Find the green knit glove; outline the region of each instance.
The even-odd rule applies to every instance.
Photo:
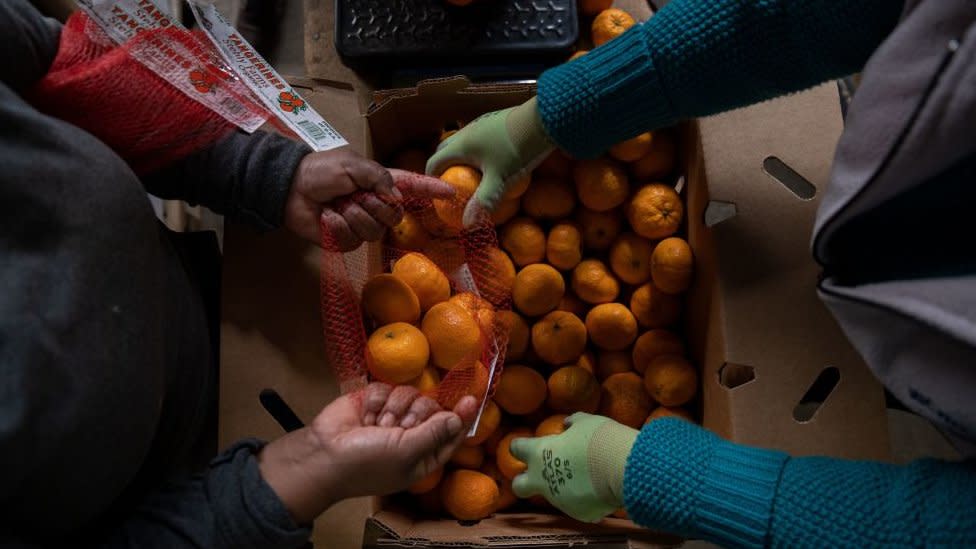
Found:
[[[535,97],[523,104],[512,108],[486,113],[443,142],[427,163],[426,170],[427,175],[439,175],[451,165],[464,164],[479,168],[482,173],[482,180],[473,198],[466,206],[463,218],[464,226],[470,226],[476,223],[481,216],[493,211],[498,205],[508,187],[536,167],[555,147],[545,132],[538,110]]]
[[[577,412],[565,420],[569,429],[561,434],[539,438],[521,438],[512,442],[511,451],[514,456],[527,464],[527,471],[513,479],[512,489],[518,497],[525,497],[541,494],[553,505],[572,517],[585,522],[597,522],[623,505],[623,480],[627,459],[638,435],[637,431],[605,417]]]

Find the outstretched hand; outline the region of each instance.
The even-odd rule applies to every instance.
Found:
[[[299,523],[308,522],[336,502],[351,497],[388,494],[401,490],[444,465],[465,437],[465,429],[474,419],[477,412],[477,401],[472,397],[463,398],[452,411],[443,411],[436,402],[408,386],[393,387],[383,383],[373,383],[361,391],[340,397],[324,409],[309,426],[278,439],[264,448],[259,457],[262,474]]]

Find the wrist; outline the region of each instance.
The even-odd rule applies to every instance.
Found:
[[[639,431],[609,420],[595,430],[590,443],[589,459],[591,466],[591,478],[599,496],[615,508],[624,506],[623,488],[625,472],[628,458],[639,434]]]
[[[266,445],[257,455],[259,470],[265,481],[272,489],[298,524],[309,524],[320,514],[342,499],[337,490],[338,484],[332,476],[333,468],[328,465],[326,456],[321,450],[318,439],[309,428],[302,428],[286,435]]]
[[[506,118],[506,130],[516,150],[522,152],[523,160],[529,170],[533,169],[540,162],[555,148],[555,144],[546,131],[542,121],[536,97],[534,97],[524,103],[513,108]]]

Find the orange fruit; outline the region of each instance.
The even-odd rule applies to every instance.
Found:
[[[581,13],[586,16],[594,16],[607,9],[609,9],[612,5],[612,0],[580,0],[578,6]]]
[[[513,479],[519,474],[523,472],[527,469],[527,465],[523,462],[517,459],[511,454],[510,447],[512,441],[519,438],[529,438],[533,436],[533,432],[529,428],[521,427],[513,430],[500,441],[496,453],[496,464],[500,472],[509,480]]]
[[[615,374],[631,372],[633,369],[633,365],[630,352],[624,351],[601,351],[598,355],[598,360],[596,372],[597,378],[601,380],[605,380]]]
[[[533,264],[523,268],[516,276],[512,294],[513,301],[518,310],[527,316],[533,317],[545,314],[556,308],[560,302],[565,292],[565,284],[561,274],[551,266],[543,264]]]
[[[436,304],[447,300],[450,296],[450,284],[446,276],[432,261],[422,254],[411,252],[403,256],[394,263],[392,270],[392,274],[407,284],[417,296],[422,311],[426,311]]]
[[[483,464],[485,456],[484,450],[479,446],[462,446],[458,448],[448,462],[460,468],[469,469],[479,469]]]
[[[426,313],[420,326],[430,345],[430,359],[433,364],[442,369],[449,370],[457,366],[472,363],[480,358],[482,349],[483,336],[478,323],[468,311],[456,303],[447,302],[437,304]]]
[[[482,445],[487,455],[495,456],[500,442],[509,432],[511,428],[503,423],[497,428],[493,434],[489,436],[487,440]]]
[[[592,351],[585,351],[575,363],[575,365],[584,369],[591,373],[596,374],[597,364],[596,358]]]
[[[677,237],[671,237],[663,240],[657,244],[651,256],[650,269],[655,286],[663,292],[671,294],[676,294],[687,290],[691,283],[693,264],[693,255],[690,247],[686,241]]]
[[[619,284],[613,275],[602,261],[595,259],[586,259],[579,263],[573,271],[571,280],[572,288],[576,295],[585,302],[592,304],[599,304],[612,302],[616,299],[620,289]]]
[[[361,300],[365,313],[379,325],[390,324],[396,322],[416,323],[420,317],[420,303],[415,293],[406,283],[391,274],[384,273],[372,277],[363,285]]]
[[[599,406],[600,396],[600,386],[593,374],[577,366],[565,366],[552,373],[548,380],[549,395],[547,402],[551,409],[558,412],[571,413],[580,412],[595,413]]]
[[[535,437],[541,437],[561,434],[566,429],[564,421],[568,416],[565,414],[557,414],[548,417],[538,424],[534,433]]]
[[[497,312],[498,318],[503,328],[508,333],[508,340],[505,357],[507,361],[515,361],[521,359],[524,355],[529,346],[530,340],[530,329],[528,324],[521,315],[513,311],[505,310]]]
[[[463,397],[470,395],[480,401],[486,396],[489,386],[489,369],[479,361],[473,364],[457,367],[450,371],[445,380],[439,387],[437,397],[438,403],[446,410],[452,410]]]
[[[377,379],[393,384],[405,383],[422,375],[430,354],[428,343],[422,332],[410,324],[402,322],[398,322],[380,327],[369,338],[367,342],[368,365],[370,373]]]
[[[626,216],[634,231],[641,236],[651,239],[660,239],[670,236],[676,232],[680,226],[683,215],[683,205],[679,196],[672,187],[659,183],[653,183],[641,187],[628,204],[626,208]]]
[[[630,307],[640,326],[647,328],[662,328],[672,325],[678,321],[681,313],[681,302],[679,298],[673,295],[663,293],[655,287],[652,283],[648,282],[635,290],[631,296]]]
[[[583,242],[586,248],[592,250],[605,250],[614,242],[621,230],[621,212],[614,210],[603,212],[598,212],[581,207],[577,215],[577,223],[582,229]]]
[[[580,318],[584,318],[589,309],[588,305],[582,301],[570,292],[566,292],[557,307],[557,310],[569,312],[574,314]]]
[[[396,154],[390,164],[393,167],[399,169],[421,174],[425,173],[428,155],[424,150],[412,148],[403,150]]]
[[[501,511],[515,504],[518,500],[513,491],[511,485],[511,480],[507,479],[498,469],[497,465],[494,460],[486,460],[481,468],[481,472],[490,477],[495,481],[499,488],[500,493],[498,502],[496,503],[495,512]]]
[[[495,226],[501,225],[509,221],[518,213],[521,203],[520,199],[513,199],[509,200],[503,200],[490,215],[492,221]]]
[[[492,478],[479,472],[463,469],[458,469],[447,474],[441,484],[441,495],[445,510],[458,520],[478,520],[486,517],[494,512],[499,496],[498,486]]]
[[[652,360],[644,373],[644,386],[648,393],[662,406],[673,407],[680,406],[690,401],[697,393],[698,377],[695,369],[685,358],[675,355],[663,355]]]
[[[483,443],[493,434],[500,424],[501,418],[501,412],[497,405],[492,400],[488,400],[485,405],[478,423],[475,434],[471,437],[465,439],[463,445],[466,446],[477,446]]]
[[[520,267],[540,262],[545,258],[546,236],[540,226],[531,219],[523,217],[519,217],[510,221],[502,227],[499,237],[501,247],[509,253],[514,263]]]
[[[599,46],[619,36],[637,23],[632,16],[623,10],[615,8],[610,8],[604,10],[597,15],[594,20],[591,27],[591,34],[592,40],[595,46]]]
[[[538,409],[545,402],[547,388],[545,379],[535,370],[526,366],[514,365],[504,367],[494,395],[495,403],[506,412],[517,415],[523,415],[531,413]]]
[[[658,356],[671,354],[681,356],[685,354],[684,344],[674,332],[663,329],[653,329],[639,336],[634,345],[632,353],[632,357],[634,368],[637,372],[643,374],[650,362]]]
[[[640,376],[632,372],[613,374],[603,382],[599,414],[635,429],[639,429],[651,411],[653,404],[644,386],[643,381]]]
[[[490,287],[486,291],[493,290],[488,295],[500,294],[506,296],[510,296],[512,287],[514,283],[516,275],[516,270],[511,260],[505,252],[498,248],[490,247],[484,251],[486,259],[486,267],[485,278],[489,281]]]
[[[636,319],[627,306],[619,303],[607,303],[595,306],[586,316],[586,330],[594,344],[604,350],[617,351],[625,349],[633,343],[637,336],[638,328]]]
[[[653,134],[650,132],[646,132],[632,138],[616,144],[611,147],[608,152],[614,158],[623,162],[633,162],[638,160],[648,154],[652,149]]]
[[[600,212],[606,211],[621,205],[626,201],[630,191],[626,172],[617,162],[604,157],[599,158],[582,160],[576,163],[573,172],[573,176],[580,202],[587,208]]]
[[[532,327],[531,343],[536,355],[548,364],[559,365],[575,362],[582,354],[586,347],[587,335],[587,330],[582,321],[572,313],[561,311],[552,311]]]
[[[540,178],[534,182],[521,199],[521,206],[524,213],[532,218],[548,220],[559,219],[570,215],[575,207],[576,199],[574,189],[567,183],[561,180],[548,178]]]
[[[689,412],[683,408],[677,408],[671,407],[659,406],[653,410],[644,423],[645,425],[656,419],[663,417],[677,417],[693,423],[695,423],[694,419],[690,412]]]
[[[650,152],[639,159],[630,166],[633,176],[642,180],[654,179],[659,180],[666,178],[673,172],[676,161],[676,146],[671,132],[665,131],[655,131],[653,135],[652,146]]]
[[[493,337],[495,332],[495,311],[493,306],[486,300],[470,292],[463,292],[451,297],[447,302],[457,304],[475,318],[484,336],[488,338]]]
[[[411,213],[405,212],[399,224],[391,228],[389,234],[389,243],[391,247],[395,249],[415,251],[422,249],[428,244],[430,238],[420,221]]]
[[[571,55],[571,57],[566,61],[572,61],[581,57],[585,55],[590,50],[580,50]]]
[[[416,388],[422,393],[430,395],[436,391],[440,382],[440,376],[436,368],[431,366],[427,366],[419,377],[408,382],[410,385]]]
[[[454,135],[460,130],[454,129],[446,130],[448,129],[443,129],[440,134],[438,138],[438,143],[442,143]]]
[[[406,489],[413,494],[421,494],[429,492],[438,486],[443,476],[444,468],[440,466],[431,473],[412,484]]]
[[[418,213],[419,219],[423,227],[432,237],[439,238],[457,238],[460,229],[451,227],[447,224],[437,215],[436,211],[431,210]]]
[[[611,514],[616,518],[625,519],[629,519],[629,517],[627,513],[625,508],[620,508],[616,510]]]
[[[474,193],[481,180],[481,173],[470,166],[456,165],[448,168],[440,175],[440,179],[450,184],[455,190],[455,196],[450,199],[433,199],[434,210],[437,216],[453,233],[458,233],[463,226],[462,219],[464,208],[468,200]]]
[[[539,166],[536,167],[533,173],[538,176],[565,179],[570,177],[572,170],[572,160],[567,154],[559,150],[555,150],[546,157]]]
[[[523,196],[529,189],[532,182],[532,178],[531,174],[526,174],[513,182],[506,190],[502,197],[502,201],[509,201],[517,199]]]
[[[571,270],[582,260],[582,236],[579,230],[572,222],[560,222],[553,226],[549,233],[547,240],[546,257],[549,263],[560,270]]]
[[[610,265],[617,277],[628,284],[637,285],[647,282],[651,277],[651,257],[655,248],[653,243],[633,233],[627,232],[620,235],[613,244],[610,250],[609,261]]]

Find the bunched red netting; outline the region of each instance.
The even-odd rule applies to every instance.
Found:
[[[397,247],[388,239],[383,246],[366,245],[353,252],[343,253],[326,225],[322,226],[321,310],[327,357],[336,372],[343,393],[363,387],[370,380],[384,380],[372,366],[366,339],[380,327],[364,313],[362,299],[364,285],[376,274],[394,272],[399,261],[412,262],[428,258],[449,281],[451,289],[449,302],[459,304],[474,317],[479,331],[477,347],[466,353],[460,340],[456,349],[447,344],[447,358],[432,355],[429,371],[435,371],[440,383],[417,385],[449,410],[465,395],[473,395],[481,402],[491,395],[501,372],[508,334],[496,312],[510,308],[510,285],[499,282],[514,273],[502,273],[492,258],[499,251],[494,227],[488,222],[470,229],[448,226],[438,214],[435,202],[459,212],[463,209],[466,196],[448,200],[411,198],[409,181],[398,185],[405,198],[403,204],[405,218],[423,228],[423,237],[412,242],[410,248]],[[430,336],[433,348],[438,334],[429,324],[430,312],[425,310],[418,324]]]
[[[267,111],[251,97],[247,88],[224,67],[218,55],[202,33],[174,27],[140,31],[124,43],[116,44],[81,10],[71,15],[62,30],[58,52],[47,74],[28,95],[38,110],[84,129],[112,148],[141,176],[212,145],[236,129],[234,124],[149,69],[139,60],[154,56],[165,56],[178,59],[179,75],[191,84],[189,88],[202,95],[220,93],[222,106],[238,115],[269,119]]]

